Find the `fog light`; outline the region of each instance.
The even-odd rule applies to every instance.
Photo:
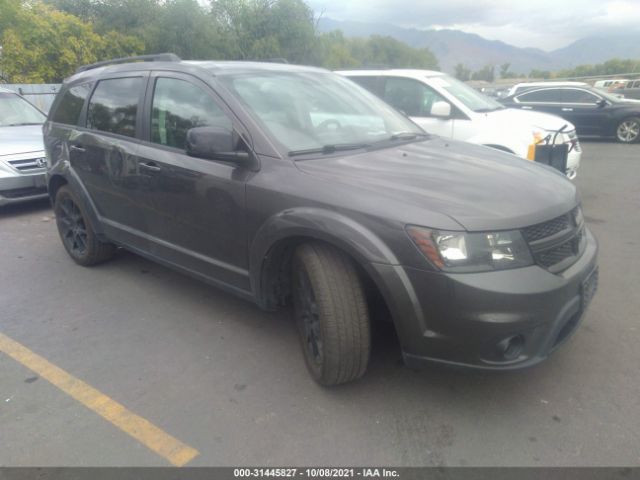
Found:
[[[504,339],[497,344],[498,351],[500,356],[505,360],[514,360],[518,358],[522,352],[524,346],[525,340],[523,335],[517,335]]]

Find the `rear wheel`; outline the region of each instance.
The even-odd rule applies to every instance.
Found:
[[[66,186],[61,186],[56,194],[54,208],[58,230],[63,244],[68,253],[75,262],[84,266],[88,266],[100,263],[109,259],[114,255],[116,248],[113,244],[99,241],[83,209],[72,191]]]
[[[632,143],[637,142],[640,138],[640,118],[636,117],[632,117],[625,119],[619,123],[616,129],[616,137],[619,142],[626,143]]]
[[[309,243],[299,247],[295,254],[293,266],[293,301],[296,320],[306,363],[311,374],[318,383],[328,386],[349,382],[362,376],[366,371],[370,350],[370,328],[368,311],[363,287],[355,267],[351,259],[343,253],[327,245],[319,243]]]

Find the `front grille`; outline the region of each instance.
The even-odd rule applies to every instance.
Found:
[[[582,215],[579,206],[571,211],[552,220],[524,228],[522,232],[531,249],[533,256],[537,264],[555,273],[571,265],[580,255],[584,249],[586,242],[586,236],[584,228]]]
[[[8,163],[13,167],[19,171],[27,173],[43,170],[46,168],[46,159],[43,157],[39,157],[35,158],[16,160],[9,160]]]
[[[562,231],[570,228],[571,224],[570,214],[566,214],[550,221],[525,228],[523,232],[526,240],[532,242],[554,235]]]

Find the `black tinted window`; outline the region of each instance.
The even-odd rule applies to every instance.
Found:
[[[232,126],[231,122],[217,105],[209,94],[193,84],[179,79],[159,78],[156,82],[153,100],[151,126],[151,140],[156,143],[173,147],[184,149],[187,131],[191,128],[206,126],[222,126],[231,130]]]
[[[565,103],[583,103],[594,104],[598,102],[600,98],[590,92],[585,90],[575,89],[566,89],[563,91],[562,100]]]
[[[434,102],[445,101],[443,97],[424,84],[412,79],[397,77],[386,78],[384,90],[384,99],[397,109],[409,116],[429,116]]]
[[[561,90],[557,89],[546,89],[542,90],[529,91],[517,97],[520,102],[534,102],[555,103],[559,103],[562,101]]]
[[[91,98],[88,109],[87,124],[89,128],[131,137],[135,137],[137,108],[143,81],[140,77],[103,80],[99,82]]]
[[[364,77],[366,76],[353,76],[348,78],[373,93],[378,94],[378,77],[370,76]]]
[[[86,99],[90,92],[91,88],[91,84],[82,84],[71,88],[65,92],[57,108],[52,117],[52,121],[72,125],[77,125],[82,108]]]

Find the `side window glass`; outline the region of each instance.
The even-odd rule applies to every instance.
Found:
[[[518,101],[522,103],[526,103],[530,102],[535,103],[562,103],[561,90],[555,89],[545,89],[543,90],[539,90],[531,91],[524,93],[517,97]]]
[[[135,137],[137,108],[143,83],[143,79],[139,77],[123,78],[103,80],[99,82],[91,98],[88,109],[87,126],[89,128],[131,137]]]
[[[413,79],[390,77],[386,79],[384,90],[384,99],[397,109],[409,116],[425,117],[430,115],[432,105],[436,102],[441,101],[446,101],[442,96],[429,87]]]
[[[232,123],[209,94],[200,88],[184,80],[168,78],[157,78],[155,86],[152,107],[151,130],[151,142],[181,149],[185,149],[187,131],[192,128],[206,126],[221,126],[232,130]]]
[[[374,94],[378,95],[378,77],[372,76],[353,76],[348,78]]]
[[[70,125],[78,125],[79,117],[85,101],[91,90],[91,84],[87,83],[87,84],[78,85],[71,88],[65,92],[57,108],[52,117],[52,121]]]
[[[594,104],[599,101],[599,98],[589,92],[584,90],[574,89],[564,89],[562,97],[563,99],[563,103],[571,103]]]

